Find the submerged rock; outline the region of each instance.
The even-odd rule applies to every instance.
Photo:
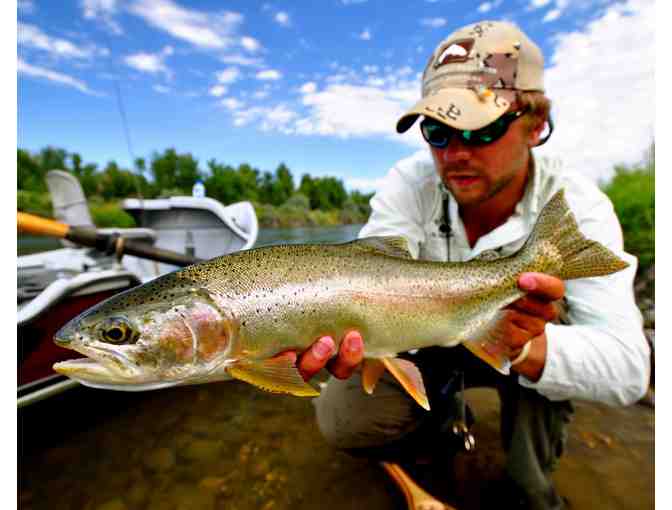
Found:
[[[189,461],[210,462],[215,461],[220,456],[221,442],[212,440],[202,439],[194,439],[178,451],[179,456]]]
[[[143,463],[146,467],[154,471],[166,471],[172,469],[176,463],[175,454],[170,448],[160,448],[151,452],[144,458]]]
[[[96,510],[128,510],[128,508],[121,498],[115,498],[104,503],[96,508]]]

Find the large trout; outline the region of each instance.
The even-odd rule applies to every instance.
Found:
[[[365,340],[364,385],[370,393],[385,366],[422,406],[428,408],[421,375],[413,363],[395,357],[398,353],[428,346],[453,346],[462,344],[499,371],[508,372],[508,360],[488,345],[497,346],[500,333],[498,326],[502,308],[524,295],[516,283],[521,272],[543,272],[565,280],[610,274],[628,266],[600,243],[586,239],[580,232],[561,190],[545,205],[528,240],[518,253],[498,260],[455,263],[412,260],[402,237],[367,238],[336,245],[290,245],[265,247],[223,256],[170,273],[98,304],[67,323],[55,336],[55,342],[89,357],[55,364],[53,369],[90,386],[120,390],[141,390],[238,378],[266,390],[302,396],[317,395],[315,388],[303,380],[292,361],[276,354],[289,350],[302,351],[322,335],[342,338],[348,330],[359,330]]]

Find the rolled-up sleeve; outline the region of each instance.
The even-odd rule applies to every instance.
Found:
[[[581,231],[589,238],[600,242],[630,264],[628,268],[607,276],[566,281],[565,294],[569,307],[570,325],[547,324],[546,331],[548,341],[546,364],[540,379],[535,383],[521,375],[519,384],[535,389],[551,400],[577,399],[598,401],[611,405],[628,405],[640,399],[647,390],[650,373],[650,350],[642,329],[642,317],[634,299],[633,282],[637,267],[637,258],[623,251],[622,232],[611,203],[605,198],[578,221]]]

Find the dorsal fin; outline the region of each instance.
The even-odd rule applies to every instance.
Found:
[[[402,258],[412,258],[411,254],[408,248],[407,240],[401,236],[376,236],[374,237],[368,237],[355,240],[348,243],[354,247],[378,251],[390,256]]]

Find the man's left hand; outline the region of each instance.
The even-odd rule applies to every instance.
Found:
[[[507,307],[503,326],[507,334],[503,336],[506,350],[512,360],[518,356],[527,342],[531,341],[529,355],[521,362],[511,368],[533,381],[537,381],[541,376],[546,363],[547,341],[545,330],[546,323],[554,321],[558,316],[559,312],[554,302],[564,297],[564,284],[561,279],[546,274],[544,273],[522,273],[518,280],[518,287],[527,294]]]

